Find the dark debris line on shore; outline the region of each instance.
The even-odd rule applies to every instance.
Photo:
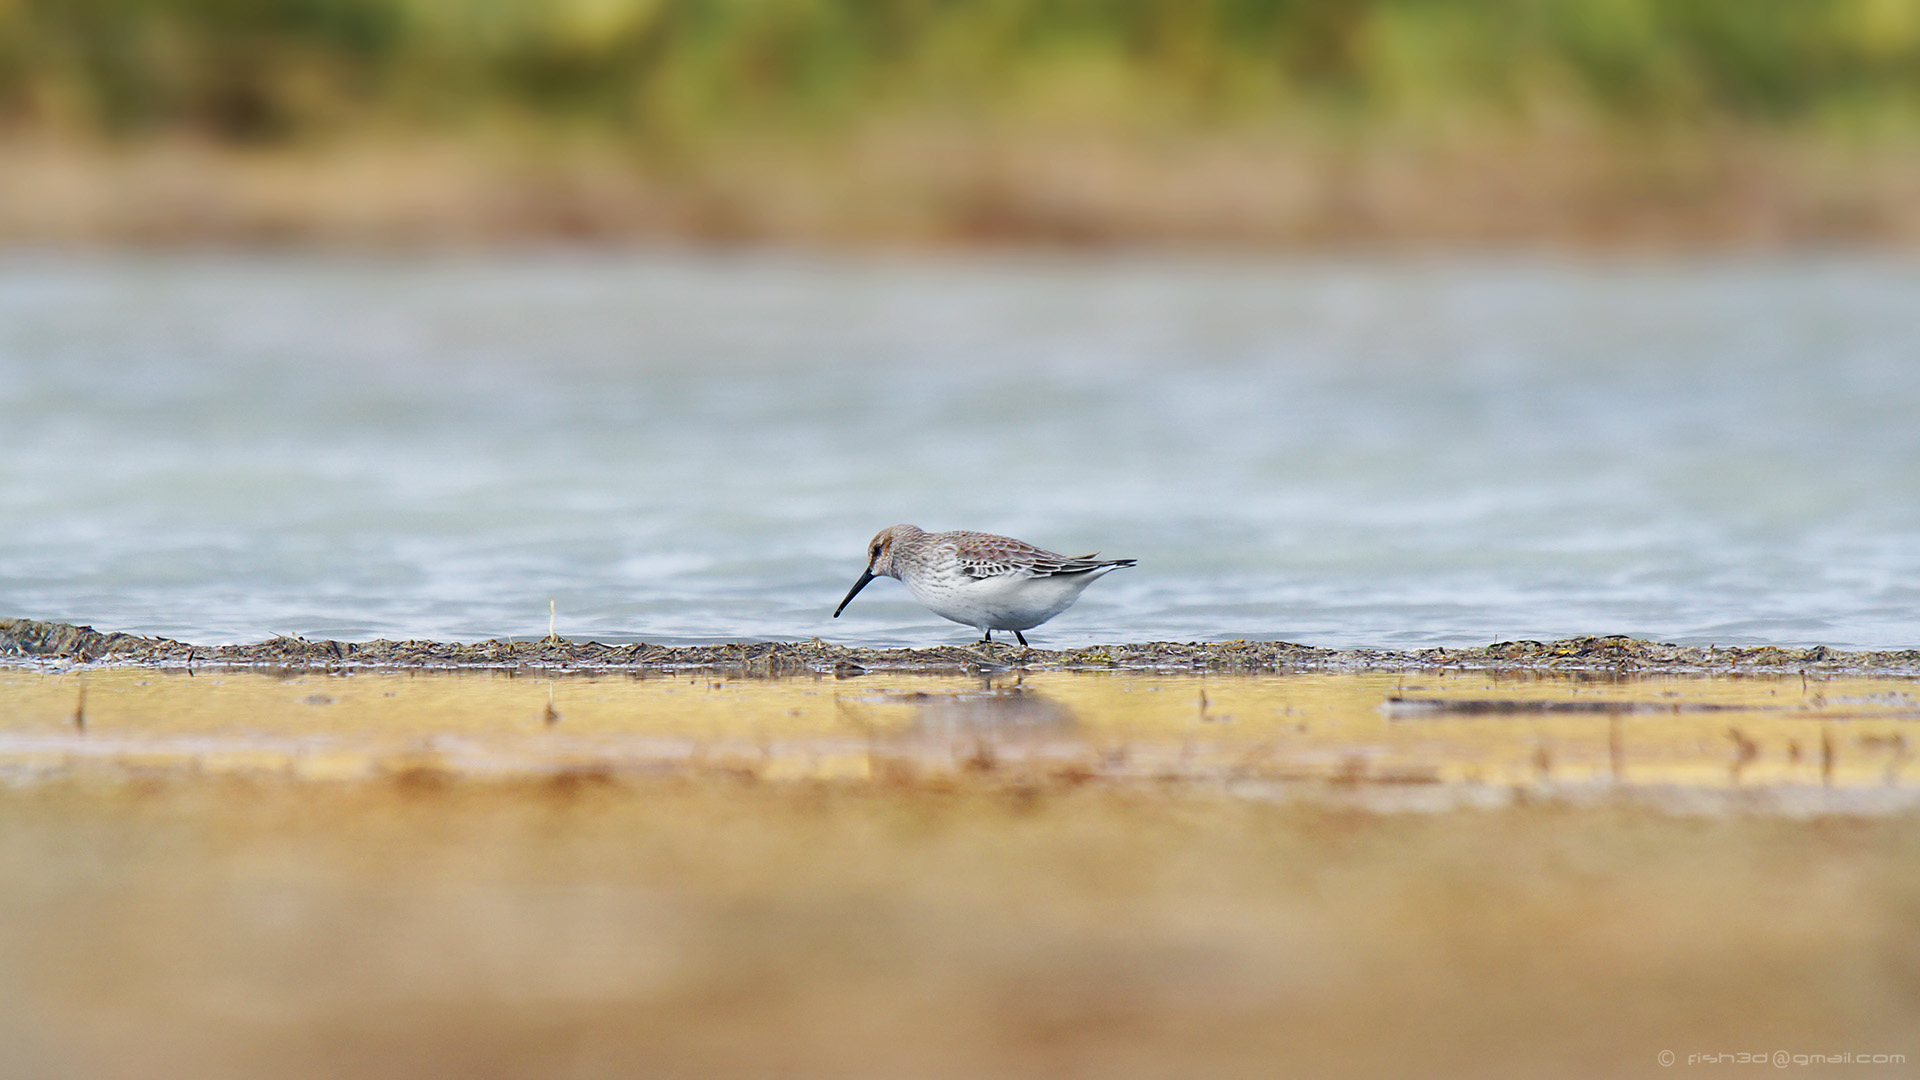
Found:
[[[1826,648],[1679,646],[1615,636],[1497,643],[1477,648],[1420,650],[1328,649],[1274,641],[1121,644],[1070,650],[1027,649],[998,643],[886,649],[842,647],[824,642],[753,642],[677,647],[639,643],[615,646],[594,642],[497,640],[470,644],[424,641],[343,642],[283,636],[249,645],[197,646],[164,638],[106,632],[64,623],[0,618],[0,664],[44,661],[165,668],[204,665],[318,669],[454,669],[624,671],[710,669],[765,676],[823,673],[854,676],[866,670],[952,674],[1002,666],[1034,670],[1111,670],[1254,672],[1289,670],[1392,671],[1412,669],[1547,670],[1642,672],[1732,671],[1920,675],[1920,650],[1842,652]]]

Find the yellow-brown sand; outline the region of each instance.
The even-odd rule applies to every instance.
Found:
[[[0,1037],[7,1076],[472,1077],[1644,1076],[1703,1053],[1920,1054],[1920,817],[1889,802],[1872,814],[1737,798],[1808,789],[1836,798],[1910,791],[1902,762],[1914,684],[1895,681],[1677,678],[1609,682],[1449,676],[1322,675],[1204,679],[1124,674],[761,680],[258,674],[0,673]],[[1736,704],[1741,710],[1569,714],[1381,711],[1391,696],[1436,700]],[[1894,1076],[1898,1065],[1805,1065],[1792,1075]],[[1498,790],[1498,809],[1402,796]],[[1630,796],[1659,791],[1717,794],[1705,809]],[[1822,732],[1838,759],[1820,776]]]
[[[709,673],[538,677],[482,673],[269,674],[243,671],[182,673],[112,668],[51,673],[0,670],[0,768],[27,777],[84,770],[182,769],[329,779],[364,778],[423,768],[476,777],[537,775],[577,769],[619,772],[724,767],[767,779],[868,779],[904,769],[919,773],[983,767],[1128,779],[1328,781],[1535,787],[1605,783],[1639,787],[1900,789],[1920,784],[1910,732],[1920,715],[1920,684],[1902,679],[1668,675],[1617,679],[1570,675],[1315,673],[1274,676],[1187,676],[1141,673],[1007,673],[986,677],[875,674],[860,678],[735,679]],[[1490,705],[1465,710],[1423,707],[1446,702]]]

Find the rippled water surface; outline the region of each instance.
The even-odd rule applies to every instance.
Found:
[[[1139,558],[1030,639],[1061,647],[1113,639],[1276,637],[1328,645],[1414,646],[1621,632],[1685,642],[1914,646],[1920,632],[1920,264],[1874,259],[1581,265],[1529,260],[1242,261],[1020,258],[940,260],[565,254],[395,259],[328,256],[14,256],[0,263],[0,612],[218,643],[271,636],[488,638],[545,634],[550,598],[565,636],[672,643],[766,636],[930,645],[971,634],[919,610],[893,582],[875,584],[837,622],[829,618],[875,529],[896,522],[1008,532],[1057,549]]]

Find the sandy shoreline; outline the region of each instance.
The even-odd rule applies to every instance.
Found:
[[[1494,813],[1385,816],[1101,787],[747,785],[743,783],[290,785],[200,775],[119,795],[83,784],[14,789],[0,840],[0,947],[7,955],[0,1034],[26,1073],[209,1078],[452,1075],[914,1077],[1211,1076],[1647,1076],[1662,1049],[1769,1048],[1914,1054],[1917,831],[1912,816],[1805,822],[1735,816],[1705,822],[1611,807],[1585,813],[1535,805]]]
[[[475,643],[380,640],[359,643],[280,636],[254,644],[203,646],[157,637],[101,632],[67,623],[0,618],[0,664],[59,662],[121,667],[175,668],[204,665],[342,670],[469,669],[523,671],[652,671],[701,669],[765,676],[829,673],[849,677],[869,670],[937,674],[993,669],[1254,672],[1282,671],[1517,670],[1602,671],[1620,673],[1729,672],[1920,676],[1920,649],[1856,651],[1813,648],[1691,646],[1659,643],[1619,636],[1589,636],[1546,642],[1522,640],[1461,649],[1331,649],[1279,641],[1151,642],[1053,650],[994,643],[911,648],[848,647],[822,642],[751,642],[675,647],[640,642],[618,645],[566,640],[497,640]]]
[[[1731,132],[1680,139],[1534,136],[1490,131],[1458,142],[1385,137],[1356,145],[1267,131],[1140,138],[1117,134],[967,133],[915,125],[806,143],[752,138],[721,142],[663,164],[617,146],[485,146],[441,138],[349,140],[338,146],[244,150],[182,137],[122,143],[0,135],[0,242],[32,245],[243,246],[458,250],[558,243],[931,251],[995,248],[1285,251],[1504,248],[1628,252],[1817,251],[1840,247],[1901,251],[1920,245],[1920,161],[1904,143],[1859,145],[1779,132]]]
[[[0,1038],[18,1072],[204,1078],[459,1075],[1119,1078],[1171,1076],[1637,1076],[1731,1047],[1802,1056],[1845,1050],[1864,1064],[1909,1064],[1920,984],[1920,793],[1910,769],[1920,655],[1681,647],[1607,637],[1417,652],[1318,649],[1282,643],[1142,644],[1067,651],[969,646],[889,651],[766,641],[683,649],[643,644],[274,641],[215,648],[24,619],[0,626]],[[1836,677],[1869,666],[1890,678]]]

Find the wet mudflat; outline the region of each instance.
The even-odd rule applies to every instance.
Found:
[[[1647,1074],[1663,1052],[1899,1053],[1920,1060],[1909,1022],[1920,1009],[1919,684],[1898,678],[1519,672],[1327,672],[1244,677],[1119,671],[751,677],[704,671],[570,675],[73,668],[0,670],[0,1034],[20,1075],[1146,1076]],[[1897,1075],[1893,1066],[1833,1066],[1844,1075]]]
[[[1304,672],[1282,675],[1000,670],[946,675],[913,672],[757,677],[719,670],[575,673],[201,669],[194,673],[129,667],[0,670],[0,774],[24,785],[69,777],[132,778],[157,773],[238,774],[267,779],[367,780],[414,774],[468,780],[588,775],[608,780],[717,772],[758,780],[883,780],[985,773],[1019,782],[1057,779],[1211,787],[1250,797],[1346,800],[1377,809],[1482,805],[1539,797],[1658,798],[1852,812],[1920,806],[1920,683],[1910,679],[1731,674],[1612,675],[1594,672]]]

